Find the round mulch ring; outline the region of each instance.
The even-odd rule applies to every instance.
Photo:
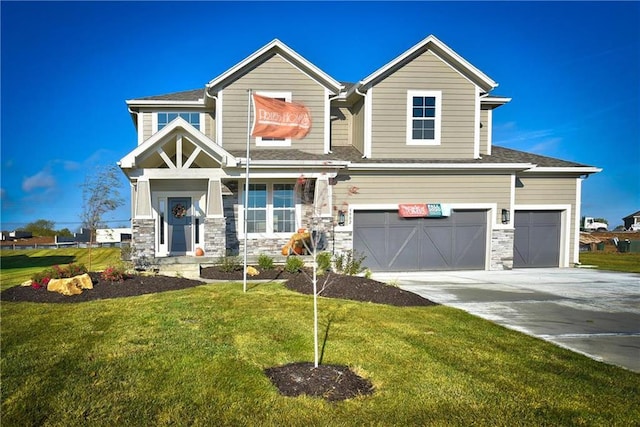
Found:
[[[338,365],[320,365],[315,368],[313,363],[305,362],[298,362],[277,367],[265,369],[265,373],[282,395],[291,397],[306,395],[323,398],[329,401],[340,401],[363,395],[371,395],[374,391],[374,387],[369,381],[357,375],[346,366]]]

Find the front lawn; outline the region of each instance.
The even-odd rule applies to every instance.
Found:
[[[640,253],[632,253],[628,252],[624,253],[599,251],[597,252],[580,252],[580,260],[581,264],[594,266],[599,269],[604,270],[640,273]]]
[[[345,364],[374,384],[375,394],[335,403],[318,398],[281,396],[263,372],[266,368],[313,359],[312,298],[286,289],[281,283],[254,285],[244,294],[241,284],[211,284],[182,290],[125,298],[70,304],[2,302],[2,425],[84,426],[89,425],[191,425],[200,426],[277,425],[298,426],[403,425],[475,425],[498,426],[527,425],[635,425],[639,419],[640,375],[591,359],[447,307],[397,307],[335,299],[320,298],[321,336],[324,342],[323,364]]]

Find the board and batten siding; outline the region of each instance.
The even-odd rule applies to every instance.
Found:
[[[498,210],[510,207],[510,198],[511,176],[506,174],[502,175],[492,174],[481,175],[477,174],[429,174],[421,175],[395,173],[368,174],[353,173],[343,179],[339,175],[336,184],[333,189],[333,205],[338,209],[343,209],[345,204],[367,204],[434,203],[463,203],[467,204],[482,203],[496,203]],[[349,194],[349,188],[357,187],[357,194]]]
[[[445,63],[431,52],[427,51],[374,86],[372,97],[372,158],[412,158],[417,157],[437,159],[465,159],[474,157],[475,114],[476,104],[476,86]],[[430,146],[410,146],[406,145],[407,131],[407,94],[408,90],[433,90],[442,92],[441,131],[441,144]]]
[[[292,140],[290,147],[268,147],[274,149],[296,149],[313,153],[320,154],[324,153],[324,128],[325,88],[288,62],[276,54],[254,68],[223,89],[222,104],[222,111],[223,141],[216,141],[227,150],[242,150],[246,148],[247,128],[248,90],[260,91],[291,92],[293,101],[304,104],[310,111],[312,123],[312,128],[304,139]],[[255,138],[252,138],[252,146],[255,146]]]
[[[537,176],[533,176],[527,177],[519,176],[516,184],[515,199],[515,205],[571,205],[571,214],[568,218],[568,229],[564,231],[569,233],[569,255],[574,253],[576,223],[575,221],[576,203],[577,181],[576,177],[547,176],[543,177]]]

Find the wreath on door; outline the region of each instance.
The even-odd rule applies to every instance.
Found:
[[[187,212],[186,208],[181,204],[179,203],[173,207],[172,212],[173,216],[176,218],[181,218],[185,216]]]

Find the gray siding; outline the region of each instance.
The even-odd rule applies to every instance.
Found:
[[[453,159],[474,158],[474,132],[476,96],[475,86],[432,53],[427,51],[373,87],[372,106],[372,158],[407,158],[420,157],[438,159]],[[407,90],[442,90],[441,146],[406,146]]]
[[[292,141],[291,147],[282,147],[282,149],[297,149],[319,154],[324,152],[324,108],[325,94],[323,87],[279,56],[274,55],[236,80],[224,90],[222,99],[223,141],[218,141],[226,150],[241,150],[246,147],[247,127],[248,88],[257,91],[280,91],[292,93],[292,100],[303,104],[310,110],[312,122],[312,129],[304,139]],[[251,142],[255,147],[255,137]]]
[[[352,174],[344,179],[339,179],[333,189],[333,202],[335,209],[345,209],[344,204],[372,204],[387,203],[391,204],[408,203],[497,203],[498,212],[503,208],[508,208],[510,204],[510,192],[511,180],[510,175],[446,174],[413,175],[396,172],[381,174]],[[349,188],[354,186],[358,188],[358,194],[349,194]],[[498,215],[497,222],[501,220]]]

